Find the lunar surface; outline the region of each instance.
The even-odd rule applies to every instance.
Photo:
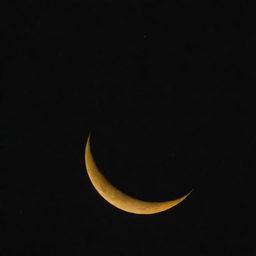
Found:
[[[158,202],[154,202],[144,201],[134,198],[124,193],[112,185],[102,174],[98,168],[95,162],[91,152],[90,139],[90,135],[87,140],[85,152],[85,162],[88,175],[94,187],[99,194],[108,202],[114,206],[122,210],[130,213],[139,214],[153,214],[161,212],[169,209],[175,206],[184,200],[192,191],[185,195],[177,199],[169,201]]]

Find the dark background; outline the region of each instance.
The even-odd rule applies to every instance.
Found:
[[[256,83],[253,63],[255,30],[251,22],[253,14],[245,3],[216,1],[120,1],[94,1],[56,1],[49,3],[30,1],[21,1],[17,4],[1,4],[1,30],[3,45],[1,49],[1,156],[0,199],[1,232],[5,237],[0,243],[0,255],[230,255],[254,255],[255,231],[254,227],[255,211],[253,196],[255,183],[255,129],[254,94],[248,89]],[[168,211],[154,215],[134,215],[116,209],[99,196],[89,181],[84,164],[84,150],[87,137],[91,130],[92,136],[92,151],[101,170],[112,183],[126,193],[144,200],[157,201],[174,199],[194,189],[193,193],[183,203]]]

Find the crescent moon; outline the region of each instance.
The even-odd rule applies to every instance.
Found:
[[[90,142],[90,135],[87,140],[85,152],[85,163],[88,175],[91,182],[98,193],[108,202],[115,207],[127,212],[137,214],[153,214],[161,212],[169,209],[175,206],[184,200],[192,191],[182,197],[172,201],[154,202],[143,201],[132,197],[125,194],[115,187],[102,175],[97,166],[95,162],[91,153]]]

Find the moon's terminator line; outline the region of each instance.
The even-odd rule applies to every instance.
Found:
[[[136,214],[153,214],[167,210],[175,206],[184,200],[192,191],[187,194],[186,195],[175,200],[160,202],[151,202],[139,200],[125,194],[112,185],[101,173],[98,168],[95,162],[91,153],[90,144],[90,135],[87,140],[85,152],[85,162],[88,175],[93,185],[99,194],[107,201],[114,206],[124,211]]]

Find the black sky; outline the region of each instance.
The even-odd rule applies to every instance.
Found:
[[[0,244],[0,255],[211,255],[254,255],[255,231],[254,226],[255,212],[253,193],[255,174],[255,153],[254,94],[249,89],[255,82],[253,58],[255,33],[251,21],[250,7],[237,2],[195,1],[101,1],[57,1],[51,4],[23,1],[18,4],[2,4],[1,32],[3,45],[1,51],[1,117],[0,137],[2,160],[0,190],[1,231],[5,237]],[[156,215],[142,216],[123,212],[106,203],[94,190],[85,171],[84,160],[85,142],[90,130],[92,134],[92,150],[100,169],[113,184],[128,194],[144,200],[157,201],[173,199],[195,189],[190,197],[173,209]]]

